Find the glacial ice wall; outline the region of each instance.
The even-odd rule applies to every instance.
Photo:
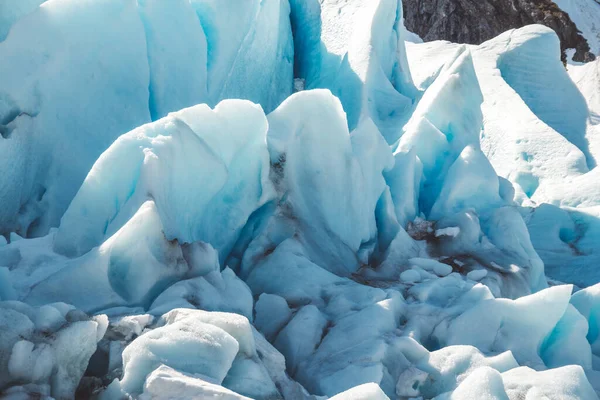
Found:
[[[0,83],[0,232],[6,234],[14,231],[24,236],[41,236],[56,226],[96,159],[122,134],[138,126],[165,116],[170,112],[201,103],[213,106],[224,98],[244,98],[260,104],[269,112],[292,92],[293,47],[289,19],[288,1],[236,1],[237,6],[209,0],[177,0],[166,3],[159,0],[95,0],[73,1],[63,0],[47,2],[25,14],[25,4],[10,2],[1,6],[10,10],[15,20],[6,39],[0,43],[0,76],[5,77]]]
[[[0,49],[13,62],[0,65],[16,79],[0,82],[2,122],[0,199],[6,206],[0,214],[0,304],[0,395],[14,398],[186,399],[190,398],[285,399],[597,399],[600,391],[599,285],[582,289],[546,280],[543,256],[566,260],[582,269],[554,271],[572,281],[592,282],[598,223],[591,209],[561,209],[559,204],[538,206],[557,178],[582,179],[593,189],[590,154],[582,149],[593,124],[573,125],[593,109],[589,93],[582,95],[552,55],[557,39],[544,27],[528,27],[507,33],[479,47],[439,42],[405,46],[400,1],[179,0],[169,4],[156,0],[50,0],[15,22]],[[558,82],[553,89],[533,85],[527,62],[545,64],[542,72]],[[558,98],[542,98],[553,90],[576,97],[563,111]],[[307,88],[291,95],[294,76]],[[31,51],[20,45],[27,38],[40,42]],[[587,205],[597,205],[593,191],[585,189]],[[574,259],[573,248],[585,253]],[[69,46],[56,45],[57,36]]]

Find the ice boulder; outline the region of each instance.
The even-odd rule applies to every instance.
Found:
[[[465,390],[465,386],[470,386],[474,380],[473,376],[483,376],[479,371],[483,370],[487,371],[491,370],[495,372],[484,374],[490,377],[490,382],[483,381],[482,386],[484,390],[489,390],[489,386],[497,387],[497,378],[500,373],[511,370],[519,366],[510,351],[487,357],[475,348],[470,346],[449,346],[430,353],[429,356],[419,362],[416,367],[424,376],[418,386],[418,394],[427,398],[433,398],[444,393],[459,390],[459,394]],[[410,380],[404,383],[412,384]],[[479,398],[478,394],[473,398]]]
[[[123,353],[123,378],[116,384],[125,394],[138,395],[145,391],[156,391],[156,380],[164,379],[165,374],[173,376],[167,379],[182,390],[189,385],[200,389],[232,396],[230,391],[222,388],[221,385],[247,396],[263,398],[280,397],[279,392],[257,353],[253,331],[247,319],[240,315],[224,313],[214,313],[197,310],[176,309],[162,316],[161,320],[163,324],[145,333],[126,347]]]
[[[304,79],[307,89],[326,88],[339,98],[347,114],[348,126],[352,131],[363,117],[370,117],[390,144],[399,137],[401,127],[407,120],[417,93],[412,81],[406,58],[402,33],[402,3],[397,0],[362,0],[342,3],[334,0],[314,1],[291,0],[291,18],[294,35],[296,68],[298,77]]]
[[[0,302],[0,384],[0,391],[18,385],[30,384],[33,391],[43,395],[46,387],[50,389],[48,394],[55,398],[72,398],[87,367],[92,354],[96,351],[97,344],[103,337],[109,322],[105,315],[92,318],[70,306],[63,303],[50,304],[39,308],[33,308],[23,303],[14,301]]]
[[[560,368],[553,369],[545,371],[536,371],[527,367],[516,368],[502,374],[505,389],[509,399],[534,398],[546,398],[552,400],[597,400],[598,396],[590,384],[581,366],[571,365]]]
[[[196,308],[208,311],[220,311],[240,314],[252,320],[253,301],[251,292],[247,285],[235,275],[231,269],[227,268],[222,271],[214,271],[202,276],[178,282],[168,288],[155,299],[150,307],[150,314],[161,315],[172,309],[179,308]]]
[[[494,369],[489,367],[481,367],[476,370],[465,379],[454,391],[437,396],[435,400],[470,400],[475,398],[483,400],[510,400],[504,388],[504,384],[500,373]]]
[[[580,366],[568,366],[566,367],[539,372],[526,367],[515,368],[502,374],[490,367],[482,367],[476,370],[463,381],[454,391],[435,397],[436,400],[469,400],[474,398],[488,400],[513,400],[527,398],[557,400],[561,399],[572,400],[578,399],[593,400],[598,398]]]
[[[249,398],[236,393],[227,389],[222,386],[212,383],[198,375],[185,374],[178,371],[165,365],[162,365],[151,373],[146,380],[143,393],[140,397],[142,399],[165,400],[184,400],[192,398],[216,398],[224,400],[250,400]]]
[[[552,344],[564,335],[570,338],[561,342],[561,351],[572,352],[571,362],[587,367],[591,366],[590,350],[585,339],[586,330],[576,329],[571,330],[563,328],[560,322],[563,317],[572,320],[571,324],[577,321],[577,314],[573,315],[569,303],[572,289],[570,285],[552,287],[529,296],[522,297],[516,300],[500,299],[483,300],[450,322],[446,330],[440,327],[435,334],[441,342],[448,345],[457,344],[470,344],[487,353],[510,350],[520,365],[528,365],[534,367],[542,367],[557,364],[561,358],[553,358],[558,354],[550,349]]]

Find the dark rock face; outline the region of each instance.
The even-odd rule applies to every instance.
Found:
[[[566,59],[565,50],[571,48],[577,49],[573,60],[578,61],[591,61],[596,57],[591,53],[587,41],[580,33],[568,14],[564,12],[551,0],[403,0],[405,23],[407,29],[417,34],[425,41],[438,40],[446,40],[459,43],[479,44],[496,36],[510,29],[522,27],[531,24],[541,24],[552,28],[560,37],[563,63]]]

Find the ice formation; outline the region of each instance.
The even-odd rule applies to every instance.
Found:
[[[0,4],[0,41],[0,84],[0,397],[10,399],[36,398],[161,399],[476,399],[598,399],[600,385],[600,274],[597,270],[600,230],[600,195],[597,180],[600,63],[561,66],[556,35],[539,25],[511,31],[477,47],[442,42],[407,44],[400,0],[173,0],[52,0]]]
[[[12,78],[0,80],[0,169],[3,173],[0,179],[0,233],[16,232],[29,236],[42,236],[58,223],[96,159],[122,134],[140,125],[160,118],[171,112],[200,103],[215,105],[223,98],[246,98],[260,104],[269,112],[292,92],[293,52],[289,18],[289,6],[286,0],[238,1],[239,6],[229,7],[217,0],[173,0],[167,4],[159,0],[120,0],[48,1],[29,13],[23,13],[31,1],[10,1],[0,6],[0,15],[5,15],[4,8],[21,17],[14,22],[6,39],[0,43],[0,76]]]

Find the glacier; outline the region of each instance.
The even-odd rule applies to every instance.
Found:
[[[600,62],[561,65],[558,38],[550,29],[537,25],[511,30],[479,46],[415,40],[404,28],[400,0],[36,0],[0,4],[0,77],[0,111],[0,399],[191,399],[487,399],[598,399],[600,394],[600,195],[598,182]]]

